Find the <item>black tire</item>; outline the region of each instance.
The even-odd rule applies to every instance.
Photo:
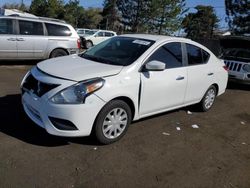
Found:
[[[69,54],[64,50],[62,49],[56,49],[52,51],[50,55],[50,58],[60,57],[61,56],[65,56]]]
[[[121,100],[113,100],[106,104],[99,113],[96,119],[94,127],[94,133],[96,137],[97,140],[102,144],[110,144],[117,141],[123,137],[127,131],[129,124],[131,123],[132,117],[131,109],[127,103]],[[124,110],[125,113],[126,111],[127,118],[127,122],[122,129],[124,129],[119,133],[117,133],[117,129],[116,129],[116,133],[120,135],[114,138],[109,138],[106,136],[105,135],[104,130],[105,132],[104,127],[106,126],[106,129],[111,126],[112,128],[109,128],[110,131],[106,131],[110,133],[105,133],[107,134],[112,134],[110,135],[111,137],[114,130],[113,131],[113,124],[108,125],[104,125],[105,120],[107,123],[108,116],[113,110],[117,110],[115,109],[120,109]],[[125,114],[124,112],[123,116]]]
[[[211,109],[214,103],[215,99],[217,95],[217,90],[215,86],[213,85],[211,86],[210,86],[203,97],[201,101],[198,105],[199,109],[203,112],[206,112]],[[212,99],[211,104],[208,105],[206,101],[210,94],[211,96],[212,92],[214,94],[214,98]]]
[[[92,47],[93,45],[92,41],[86,41],[85,46],[86,49],[88,49]]]

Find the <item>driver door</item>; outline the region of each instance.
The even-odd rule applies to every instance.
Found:
[[[146,116],[160,112],[166,111],[168,109],[174,108],[183,105],[186,91],[187,83],[187,68],[183,65],[182,44],[175,42],[171,42],[173,43],[168,43],[158,48],[148,59],[146,63],[154,60],[159,61],[165,63],[166,67],[164,71],[148,71],[146,70],[141,72],[141,80],[142,86],[141,95],[141,99],[139,112],[141,117]]]

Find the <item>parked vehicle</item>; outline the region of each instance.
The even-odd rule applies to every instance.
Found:
[[[85,36],[94,34],[94,31],[90,29],[81,28],[77,28],[76,31],[80,37],[84,37]]]
[[[37,18],[32,17],[10,16],[0,16],[0,59],[11,60],[40,59],[44,59],[61,56],[78,53],[79,52],[80,44],[79,36],[78,35],[72,26],[62,21],[54,19],[37,17]]]
[[[221,57],[224,61],[229,70],[229,80],[231,81],[238,82],[246,84],[250,84],[250,37],[225,37],[220,40],[221,45],[223,49],[222,52]]]
[[[33,121],[53,135],[64,136],[88,136],[93,132],[101,143],[108,144],[119,140],[126,132],[131,121],[185,106],[198,103],[201,111],[208,111],[214,103],[216,96],[223,94],[227,84],[228,74],[224,63],[205,47],[188,39],[151,35],[139,35],[133,34],[113,37],[93,47],[81,54],[64,57],[43,61],[29,71],[25,76],[21,84],[22,92],[22,102],[25,112]]]
[[[116,33],[112,31],[102,30],[92,30],[92,32],[87,32],[89,33],[82,38],[80,39],[82,39],[82,43],[84,47],[88,49],[89,48],[93,46],[94,45],[96,45],[112,37],[117,35]]]

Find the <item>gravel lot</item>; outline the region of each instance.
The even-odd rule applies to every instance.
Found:
[[[0,65],[0,115],[1,119],[0,128],[0,187],[19,187],[53,188],[58,187],[62,188],[109,187],[194,187],[243,188],[250,188],[250,86],[231,84],[225,94],[217,98],[216,102],[212,110],[206,113],[195,112],[193,108],[189,107],[152,117],[133,123],[124,138],[115,144],[104,146],[98,145],[93,138],[66,138],[51,136],[26,118],[21,108],[19,85],[24,74],[33,65],[14,65],[9,66]],[[200,127],[196,130],[190,126],[196,124]],[[187,114],[188,109],[193,114]],[[180,131],[175,129],[180,126]]]

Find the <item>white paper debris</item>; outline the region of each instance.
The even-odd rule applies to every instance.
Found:
[[[246,143],[244,142],[240,143],[243,145],[246,145]]]
[[[180,127],[176,127],[176,128],[179,132],[181,129]]]
[[[243,121],[241,121],[241,124],[243,125],[247,124]]]
[[[95,150],[97,150],[97,147],[92,148]]]
[[[194,124],[193,123],[192,128],[196,129],[200,127],[196,124]]]
[[[193,113],[191,111],[187,111],[187,114],[190,115]]]
[[[161,134],[168,136],[170,136],[170,134],[166,132],[164,132]]]

